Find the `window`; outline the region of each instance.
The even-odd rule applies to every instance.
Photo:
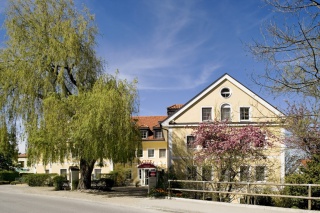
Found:
[[[221,107],[221,120],[224,121],[230,121],[231,119],[231,109],[229,104],[223,104]]]
[[[67,176],[67,169],[60,169],[60,175]]]
[[[137,152],[137,157],[143,157],[143,150],[142,149],[138,149]]]
[[[155,157],[154,154],[154,149],[148,149],[148,157],[151,158]]]
[[[148,138],[148,131],[146,130],[141,130],[141,138],[144,139]]]
[[[45,171],[46,174],[49,174],[49,170],[47,168]]]
[[[229,169],[227,169],[225,170],[223,176],[224,174],[223,178],[224,176],[224,181],[226,182],[230,182],[231,180],[231,170]]]
[[[249,171],[250,167],[248,166],[240,166],[240,181],[244,182],[248,182],[249,180]]]
[[[94,179],[100,179],[101,177],[101,169],[94,169]]]
[[[265,166],[256,166],[255,169],[255,177],[256,181],[264,181],[265,179]]]
[[[195,146],[194,147],[195,136],[191,135],[187,136],[187,148],[194,148]]]
[[[197,167],[195,166],[191,166],[189,167],[188,165],[187,170],[187,179],[190,180],[196,180],[197,174]]]
[[[210,166],[203,166],[202,169],[202,180],[205,181],[211,181],[212,179],[212,167]]]
[[[248,121],[249,119],[249,107],[240,107],[240,120],[243,121]]]
[[[166,156],[166,149],[159,149],[159,158],[165,158]]]
[[[162,131],[160,130],[155,130],[155,138],[163,138],[162,133]]]
[[[206,108],[202,108],[202,121],[205,121],[212,120],[212,108],[210,107],[204,107]]]
[[[231,93],[229,88],[223,88],[221,91],[221,96],[225,98],[227,98],[231,96]]]

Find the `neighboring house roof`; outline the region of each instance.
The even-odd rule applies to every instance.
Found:
[[[183,104],[175,104],[173,105],[166,108],[168,109],[178,109],[182,108]]]
[[[191,106],[194,104],[206,95],[224,81],[227,80],[235,85],[252,98],[264,106],[278,116],[283,115],[283,113],[281,112],[276,108],[246,87],[236,80],[229,75],[225,74],[222,76],[198,94],[185,104],[178,110],[172,115],[166,119],[161,123],[162,126],[166,126],[170,125],[170,122],[183,113]],[[171,106],[174,107],[175,105]]]
[[[167,116],[135,116],[134,115],[133,120],[136,121],[136,122],[140,129],[146,129],[152,131],[155,129],[159,129],[160,127],[160,122],[161,122],[167,118]],[[154,139],[153,138],[153,135],[149,134],[147,139],[150,140]]]
[[[27,154],[20,154],[19,153],[18,158],[27,158]]]

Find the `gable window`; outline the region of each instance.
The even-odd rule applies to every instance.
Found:
[[[155,157],[154,154],[155,154],[154,149],[148,149],[148,157],[151,158]]]
[[[231,96],[231,92],[229,88],[223,88],[221,91],[221,96],[225,98],[227,98]]]
[[[265,173],[266,167],[264,166],[256,166],[255,169],[255,177],[256,181],[265,181]]]
[[[205,121],[212,120],[212,108],[210,107],[205,107],[203,108],[202,109],[202,121]]]
[[[166,156],[166,149],[159,149],[159,158],[165,158]]]
[[[223,104],[221,107],[221,120],[224,121],[230,121],[231,119],[231,109],[229,104]]]
[[[155,138],[160,139],[158,138],[163,138],[162,131],[160,130],[155,130]]]
[[[147,139],[148,137],[148,131],[146,130],[142,130],[140,131],[141,133],[141,138],[143,139]]]
[[[250,117],[249,116],[249,109],[251,108],[247,107],[240,107],[240,120],[243,121],[248,121]]]
[[[195,136],[191,135],[188,135],[187,138],[187,148],[194,148],[194,146]]]

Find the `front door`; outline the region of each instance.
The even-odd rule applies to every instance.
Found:
[[[147,168],[140,168],[139,171],[139,177],[141,185],[142,186],[147,186],[149,183],[149,170],[151,169]]]

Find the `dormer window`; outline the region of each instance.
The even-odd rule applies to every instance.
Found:
[[[225,98],[229,98],[231,96],[231,92],[229,88],[223,88],[221,91],[221,96]]]
[[[147,139],[148,137],[148,131],[146,130],[142,130],[140,131],[141,133],[141,138],[143,139]]]
[[[160,139],[163,138],[162,131],[160,130],[155,130],[154,136],[156,139]]]

